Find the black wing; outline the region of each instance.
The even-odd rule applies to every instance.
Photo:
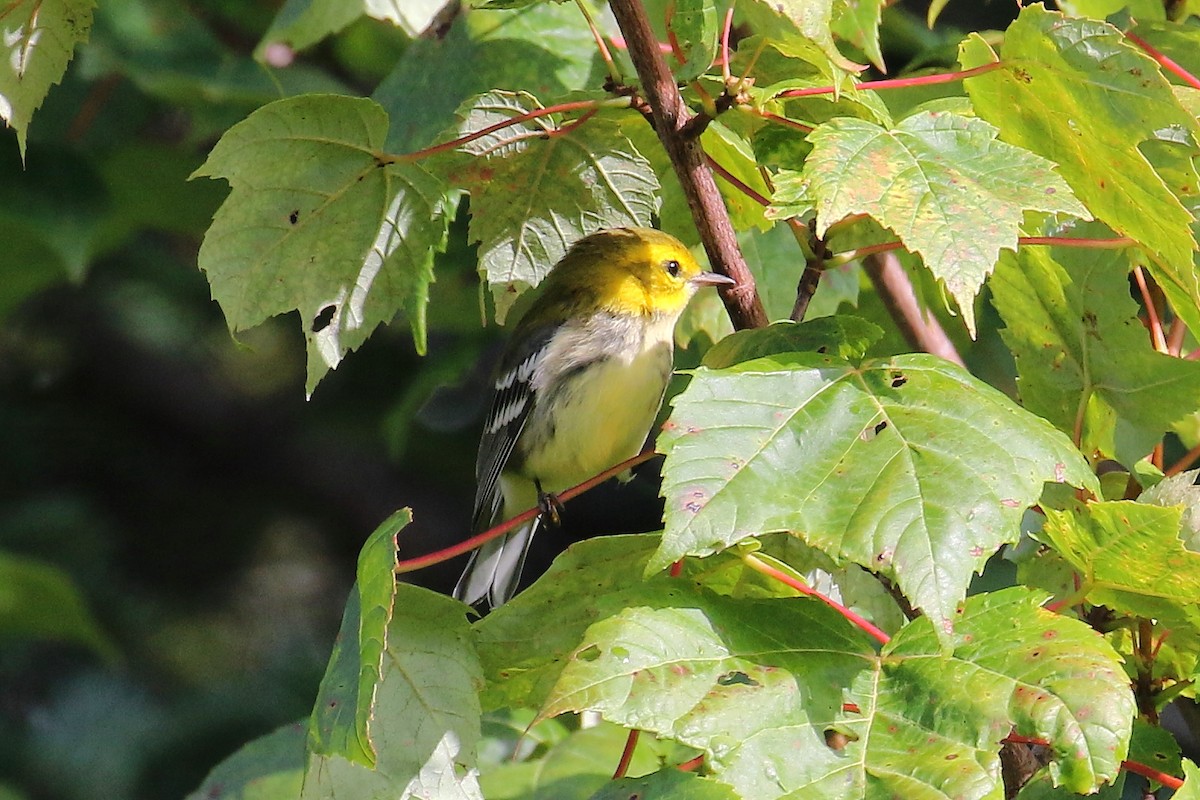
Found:
[[[477,485],[472,529],[477,534],[500,521],[504,500],[499,481],[500,476],[508,463],[534,403],[532,383],[534,374],[546,352],[546,348],[555,326],[549,326],[522,337],[519,347],[505,351],[494,386],[492,399],[479,445],[476,470]]]

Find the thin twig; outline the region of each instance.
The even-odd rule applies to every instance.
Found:
[[[1200,89],[1200,80],[1186,69],[1151,45],[1139,36],[1131,32],[1125,32],[1126,38],[1135,43],[1164,68],[1173,73],[1191,87]]]
[[[827,604],[850,622],[878,641],[881,645],[886,645],[890,640],[889,635],[861,616],[802,582],[762,561],[752,554],[744,554],[741,560],[749,567],[806,595],[814,597]]]
[[[1190,450],[1178,461],[1164,471],[1165,477],[1169,477],[1180,473],[1190,468],[1200,457],[1200,443]]]
[[[621,756],[617,767],[613,775],[614,780],[620,779],[627,774],[640,734],[639,729],[631,729],[629,733]]]
[[[1018,237],[1018,245],[1043,245],[1098,249],[1122,249],[1134,246],[1138,243],[1130,237],[1097,238],[1047,237]]]
[[[472,550],[491,540],[503,535],[538,516],[540,509],[536,507],[527,510],[480,533],[450,547],[410,559],[398,561],[394,570],[396,574],[409,572],[443,562]],[[560,502],[566,502],[623,472],[653,458],[657,454],[651,449],[611,467],[581,483],[555,495]]]
[[[715,270],[734,279],[735,285],[722,291],[721,295],[735,329],[762,327],[767,323],[766,314],[755,287],[754,279],[738,248],[735,234],[712,174],[705,163],[704,154],[697,137],[682,135],[691,115],[663,58],[640,0],[611,0],[610,7],[622,32],[630,56],[637,70],[643,93],[650,106],[657,133],[677,175],[711,264]]]
[[[729,48],[729,40],[732,24],[734,10],[731,6],[726,13],[722,30],[721,39],[722,67],[722,76],[727,88],[730,82],[731,78],[730,64],[731,60]]]
[[[1141,266],[1136,266],[1133,271],[1134,277],[1143,299],[1149,321],[1149,328],[1153,344],[1157,351],[1164,354],[1169,352],[1156,303],[1146,278],[1145,272]]]
[[[992,71],[1005,65],[1003,61],[995,61],[966,70],[905,78],[888,79],[855,83],[855,89],[881,90],[948,83],[961,80]],[[832,86],[822,86],[784,91],[775,96],[782,98],[794,98],[835,93],[836,88]]]
[[[632,102],[627,96],[602,100],[588,100],[563,103],[522,113],[459,138],[406,154],[381,156],[379,160],[383,164],[411,162],[459,147],[509,127],[549,115],[583,109],[594,110],[603,107],[628,107]]]
[[[623,80],[610,51],[592,17],[586,3],[582,0],[576,0],[576,4],[583,15],[600,53],[601,57],[605,64],[609,79],[614,84],[620,84]]]
[[[894,252],[870,254],[863,261],[864,269],[874,285],[879,296],[904,337],[914,348],[936,355],[964,367],[965,362],[935,316],[922,310],[908,276]]]

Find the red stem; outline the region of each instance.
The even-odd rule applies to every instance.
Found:
[[[1100,249],[1120,249],[1137,245],[1134,240],[1128,237],[1102,238],[1037,237],[1018,237],[1018,243],[1022,245],[1045,245]]]
[[[625,776],[632,760],[633,754],[640,736],[640,731],[637,729],[630,730],[618,765],[613,775],[614,780],[619,779]]]
[[[733,19],[734,10],[731,6],[726,13],[722,30],[721,42],[722,62],[722,71],[724,80],[728,83],[731,77],[730,66],[729,38]]]
[[[760,112],[759,117],[778,124],[783,124],[794,128],[806,133],[813,132],[813,127],[804,124],[799,122],[782,116],[767,112]]]
[[[881,644],[885,645],[890,641],[890,637],[884,632],[861,616],[802,582],[760,560],[753,555],[745,555],[742,560],[751,568],[788,586],[802,593],[816,598],[824,602],[853,624],[874,638]]]
[[[1131,32],[1125,32],[1126,38],[1135,43],[1164,68],[1174,74],[1193,88],[1200,89],[1200,80],[1186,69],[1151,45],[1139,36]]]
[[[400,574],[413,571],[445,561],[472,550],[491,540],[500,536],[533,519],[541,512],[536,506],[485,531],[444,549],[410,559],[398,561],[394,569],[395,574]],[[638,455],[624,461],[556,495],[559,502],[566,502],[628,469],[632,468],[654,457],[656,453],[652,450],[646,450]]]
[[[1183,781],[1176,777],[1155,769],[1149,766],[1129,760],[1124,760],[1121,765],[1124,769],[1160,783],[1165,786],[1174,790],[1180,789],[1183,785]]]
[[[705,757],[703,754],[677,765],[677,769],[689,772],[694,770],[703,765]]]
[[[514,125],[548,115],[582,109],[590,109],[594,112],[599,107],[596,100],[586,100],[559,104],[545,108],[537,109],[517,115],[507,120],[493,124],[466,136],[410,153],[391,157],[391,161],[395,163],[413,161],[453,149]]]
[[[677,62],[682,65],[687,61],[686,55],[678,41],[677,37],[673,29],[672,24],[675,8],[674,0],[669,0],[664,10],[665,22],[668,37],[668,41],[673,55]]]
[[[705,158],[708,165],[713,171],[740,191],[747,196],[764,207],[769,205],[770,201],[729,172],[717,162],[709,155],[705,153]]]
[[[854,88],[879,90],[948,83],[958,81],[994,70],[1004,65],[1002,61],[996,61],[967,70],[906,78],[888,79],[856,83]],[[788,90],[780,93],[777,97],[792,98],[835,93],[835,88],[831,86]]]
[[[1155,349],[1162,353],[1167,353],[1167,347],[1164,332],[1154,298],[1149,288],[1144,271],[1141,266],[1136,266],[1133,271],[1134,276],[1145,305],[1148,316],[1151,336]]]

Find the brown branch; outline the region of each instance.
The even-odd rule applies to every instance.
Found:
[[[642,91],[652,110],[656,131],[676,173],[712,267],[718,272],[734,279],[737,284],[720,292],[735,329],[741,329],[765,326],[767,322],[765,310],[756,290],[754,279],[738,248],[733,228],[697,138],[682,135],[691,117],[673,77],[664,60],[640,0],[611,0],[610,7],[617,21],[642,85]]]
[[[885,306],[905,338],[913,347],[925,352],[940,356],[961,366],[966,366],[955,346],[936,318],[921,308],[908,276],[893,251],[870,255],[863,260],[863,266]]]

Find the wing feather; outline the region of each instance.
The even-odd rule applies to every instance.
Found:
[[[521,338],[521,347],[505,353],[494,386],[493,395],[481,438],[476,465],[476,492],[472,528],[477,533],[499,522],[503,511],[504,500],[499,479],[509,462],[535,401],[532,382],[538,366],[545,356],[547,345],[554,330],[553,325]]]

